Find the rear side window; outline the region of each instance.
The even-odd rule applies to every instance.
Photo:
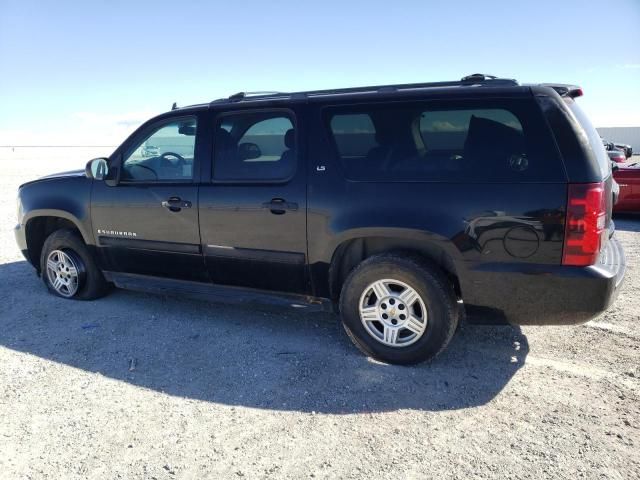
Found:
[[[214,135],[213,177],[218,180],[257,181],[280,181],[288,179],[293,173],[296,167],[297,155],[296,141],[297,137],[292,117],[285,112],[246,112],[229,114],[219,118],[216,124]]]
[[[328,125],[336,147],[336,152],[347,177],[354,180],[371,181],[532,182],[564,181],[564,171],[551,137],[541,114],[532,101],[492,100],[481,102],[439,102],[412,104],[374,105],[352,109],[345,107],[327,109]]]
[[[422,112],[420,119],[420,131],[423,142],[431,150],[439,150],[457,152],[463,151],[468,136],[470,124],[477,119],[483,119],[492,121],[516,130],[515,135],[522,136],[522,126],[516,116],[507,110],[497,109],[473,110],[460,109],[462,110],[435,110]]]
[[[377,145],[375,138],[375,128],[369,114],[363,113],[361,114],[347,114],[334,116],[331,120],[331,130],[333,134],[339,154],[342,158],[353,158],[364,157],[372,149]]]

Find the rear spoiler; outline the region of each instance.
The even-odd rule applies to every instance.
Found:
[[[579,97],[583,95],[583,91],[581,87],[576,85],[564,84],[554,84],[547,83],[543,84],[540,84],[540,86],[548,87],[554,89],[561,97],[575,98]]]

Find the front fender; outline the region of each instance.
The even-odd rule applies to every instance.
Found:
[[[24,229],[34,218],[49,217],[61,218],[71,222],[76,226],[86,244],[95,245],[92,229],[90,212],[91,180],[84,177],[68,177],[43,180],[27,184],[20,188],[19,193],[21,212],[20,224]]]
[[[37,209],[24,215],[22,225],[27,228],[30,221],[37,218],[48,217],[62,218],[71,222],[76,226],[86,244],[91,245],[95,243],[91,232],[90,225],[88,226],[76,216],[66,211],[57,209]]]

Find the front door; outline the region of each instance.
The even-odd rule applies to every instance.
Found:
[[[191,280],[206,281],[207,277],[201,250],[198,223],[198,201],[196,144],[197,118],[192,116],[169,119],[142,129],[141,133],[117,155],[122,157],[120,179],[116,186],[110,186],[103,182],[95,182],[92,193],[92,222],[100,259],[105,270]]]
[[[200,224],[202,243],[210,278],[214,283],[286,292],[308,293],[306,234],[306,193],[304,164],[300,160],[300,133],[295,114],[289,109],[270,110],[246,110],[216,115],[213,124],[213,156],[212,171],[207,173],[211,181],[203,181],[200,190]]]

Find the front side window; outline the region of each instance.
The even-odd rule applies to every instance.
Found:
[[[353,112],[347,106],[328,109],[328,126],[346,176],[353,180],[376,181],[425,181],[504,182],[558,181],[562,179],[563,171],[552,141],[543,121],[536,117],[536,112],[529,103],[492,101],[485,102],[414,104],[383,104],[359,107]]]
[[[292,119],[288,114],[271,112],[243,112],[225,115],[217,121],[214,134],[214,150],[213,177],[217,180],[225,180],[274,181],[285,180],[292,175],[296,167],[297,151],[296,141],[297,137]]]
[[[122,169],[122,180],[138,182],[173,181],[188,181],[193,179],[193,169],[197,123],[195,118],[188,118],[174,121],[164,124],[143,140],[137,146],[125,159]]]

